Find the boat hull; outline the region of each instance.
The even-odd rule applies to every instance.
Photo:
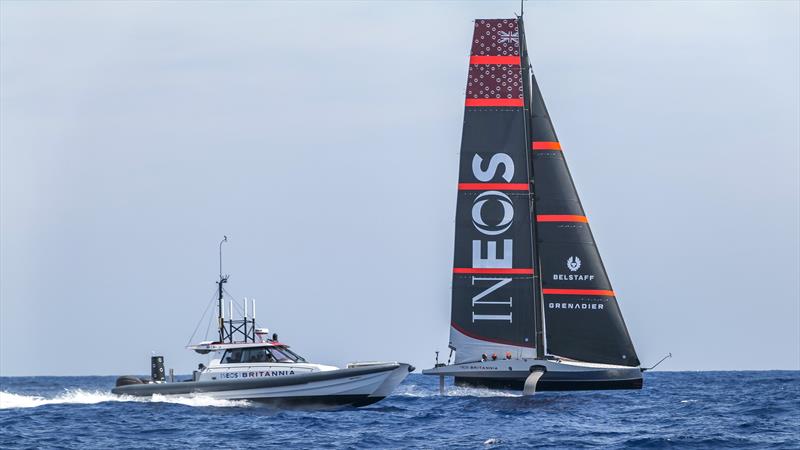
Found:
[[[287,397],[268,398],[262,397],[248,400],[260,404],[275,407],[287,408],[306,407],[310,408],[323,407],[344,407],[348,406],[357,407],[362,407],[371,405],[384,399],[386,397],[367,395],[331,395],[327,396]]]
[[[161,395],[174,396],[201,395],[217,399],[234,400],[247,400],[259,403],[285,406],[294,405],[317,405],[321,406],[340,405],[365,406],[379,401],[388,396],[395,387],[401,383],[412,369],[407,363],[386,363],[363,367],[342,369],[285,376],[248,379],[132,384],[114,387],[112,393],[120,395],[143,396]]]
[[[456,386],[471,386],[501,389],[522,390],[525,382],[533,367],[538,367],[544,371],[536,386],[536,391],[614,390],[619,389],[642,389],[643,381],[641,370],[637,367],[612,366],[579,362],[569,363],[547,360],[523,359],[525,360],[512,360],[477,362],[438,367],[422,371],[428,375],[454,376]]]
[[[605,371],[601,373],[574,374],[554,372],[545,373],[539,380],[536,387],[536,391],[561,391],[639,389],[643,387],[643,378],[639,375],[611,373]],[[528,373],[517,374],[514,378],[507,378],[455,377],[454,385],[463,386],[485,387],[495,389],[523,390]]]

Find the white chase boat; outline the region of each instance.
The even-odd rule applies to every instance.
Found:
[[[151,396],[155,394],[182,396],[198,394],[214,398],[230,400],[246,400],[284,405],[340,405],[363,406],[377,402],[389,395],[415,368],[408,364],[396,362],[366,362],[350,363],[344,368],[309,362],[278,340],[277,333],[270,337],[266,328],[258,328],[255,316],[255,301],[251,303],[251,315],[248,316],[246,300],[242,319],[233,319],[233,301],[229,305],[229,318],[223,317],[224,285],[229,278],[220,272],[218,284],[218,340],[191,345],[186,347],[201,354],[213,354],[207,365],[201,364],[190,379],[176,382],[171,374],[168,380],[165,374],[163,356],[153,356],[151,362],[151,379],[145,379],[134,376],[120,376],[111,392],[118,395]]]

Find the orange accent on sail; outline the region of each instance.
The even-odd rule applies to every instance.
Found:
[[[534,271],[532,268],[454,268],[453,271],[454,274],[519,274],[526,275],[524,274],[532,275]]]
[[[530,186],[526,183],[458,183],[458,190],[507,190],[520,191],[522,190],[527,191]]]
[[[608,296],[614,297],[615,295],[614,291],[608,290],[579,289],[543,289],[542,292],[546,295],[560,294],[561,295],[585,295]]]
[[[491,107],[495,106],[508,107],[523,107],[523,99],[519,98],[504,99],[492,98],[467,98],[465,102],[465,106],[470,107]]]
[[[532,150],[562,150],[559,142],[541,141],[533,141],[532,144]]]
[[[470,56],[470,64],[499,64],[520,65],[520,56]]]
[[[588,223],[588,219],[584,216],[576,215],[537,215],[536,218],[537,222],[579,222]]]

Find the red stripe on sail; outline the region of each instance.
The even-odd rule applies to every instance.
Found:
[[[516,65],[520,65],[520,56],[470,56],[470,64],[499,64]]]
[[[453,273],[456,274],[525,274],[532,275],[534,271],[533,268],[453,268]]]
[[[537,215],[536,218],[537,222],[579,222],[588,223],[588,219],[584,216],[576,215]]]
[[[470,107],[490,107],[494,106],[517,107],[523,107],[523,99],[519,98],[503,99],[493,98],[467,98],[465,102],[465,106]]]
[[[533,141],[532,144],[532,150],[562,150],[559,142],[543,141]]]
[[[577,289],[543,289],[542,292],[546,295],[585,295],[608,296],[615,296],[614,292],[610,290]]]
[[[458,183],[458,190],[500,190],[527,191],[530,186],[526,183]]]

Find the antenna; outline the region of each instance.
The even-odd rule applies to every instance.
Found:
[[[226,242],[227,242],[228,238],[225,234],[219,245],[219,275],[221,280],[223,278],[222,273],[222,244]]]
[[[219,245],[219,281],[217,281],[218,289],[218,316],[219,342],[224,342],[225,338],[224,316],[223,307],[223,284],[227,283],[228,275],[222,275],[222,244],[227,242],[228,238],[225,234]],[[230,319],[233,319],[232,310]]]
[[[520,16],[521,18],[524,14],[524,0],[520,0],[521,9],[520,10]]]

